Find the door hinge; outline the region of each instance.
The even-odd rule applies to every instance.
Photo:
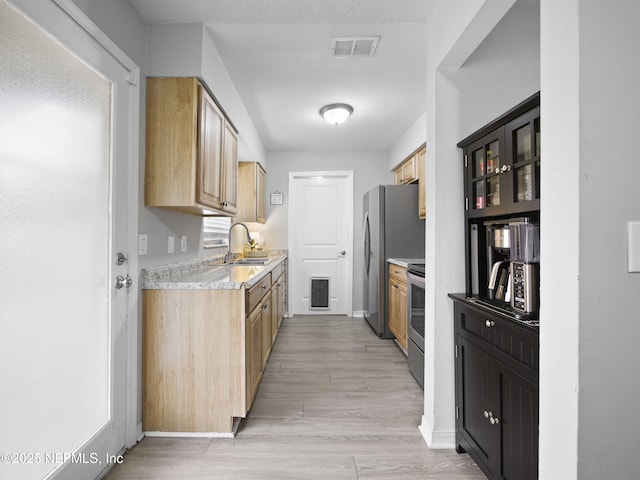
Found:
[[[468,166],[468,155],[465,154],[464,157],[464,167],[467,168]]]
[[[458,358],[458,347],[456,343],[455,348],[455,357]]]
[[[459,408],[460,407],[456,406],[456,419],[459,419]]]
[[[467,196],[465,199],[465,210],[469,210],[469,201]]]

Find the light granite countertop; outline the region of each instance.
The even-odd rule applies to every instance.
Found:
[[[387,262],[395,264],[402,267],[407,268],[409,263],[425,263],[425,259],[423,258],[389,258],[388,257]]]
[[[279,252],[269,256],[270,262],[265,265],[250,265],[224,264],[221,257],[213,257],[186,262],[150,268],[142,270],[142,289],[147,290],[182,289],[239,289],[243,286],[250,287],[256,284],[267,274],[287,258],[286,253]]]

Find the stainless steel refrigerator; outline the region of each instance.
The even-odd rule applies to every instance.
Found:
[[[387,321],[388,287],[388,258],[411,258],[422,259],[425,255],[425,221],[418,218],[418,184],[408,185],[378,185],[366,193],[363,198],[363,242],[364,260],[363,309],[365,317],[375,332],[382,338],[392,338],[393,334],[389,332]]]

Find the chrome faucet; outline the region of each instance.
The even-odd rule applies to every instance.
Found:
[[[250,242],[252,241],[248,227],[245,224],[241,223],[235,223],[231,225],[231,226],[228,233],[228,251],[224,258],[224,262],[227,263],[232,259],[233,255],[231,252],[231,234],[234,227],[238,225],[243,226],[246,231],[247,237],[247,241]]]

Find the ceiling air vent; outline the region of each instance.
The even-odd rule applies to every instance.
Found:
[[[332,38],[331,43],[330,56],[333,57],[374,56],[380,37],[344,37],[342,38]]]

